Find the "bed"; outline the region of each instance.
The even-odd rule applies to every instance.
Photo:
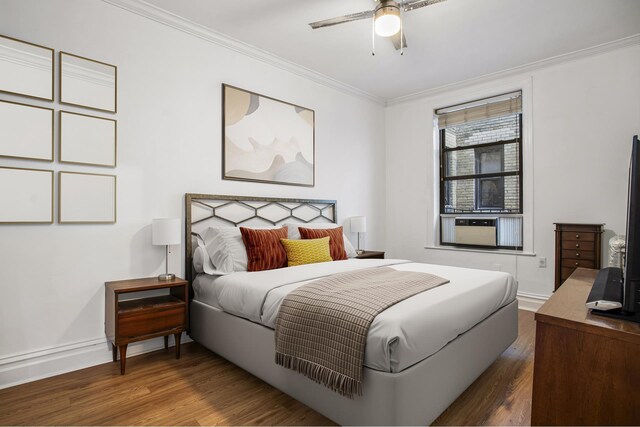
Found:
[[[429,425],[517,338],[517,317],[516,284],[512,277],[505,273],[414,263],[404,260],[351,259],[258,272],[239,272],[221,276],[197,274],[193,268],[194,235],[210,226],[260,226],[290,223],[310,224],[336,222],[336,202],[331,200],[274,199],[189,194],[185,196],[186,210],[186,273],[192,287],[192,300],[190,304],[190,337],[202,345],[336,422],[345,425]],[[274,320],[281,302],[288,293],[310,281],[336,273],[376,267],[389,267],[397,270],[428,272],[449,279],[448,284],[413,296],[385,310],[373,320],[367,339],[362,395],[350,400],[295,372],[274,364]]]

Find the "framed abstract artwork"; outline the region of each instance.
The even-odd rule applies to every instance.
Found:
[[[315,182],[315,114],[313,110],[235,87],[222,84],[223,114],[222,139],[223,179],[314,187]]]

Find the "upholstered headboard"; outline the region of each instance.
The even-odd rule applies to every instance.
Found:
[[[197,234],[209,227],[231,226],[254,226],[277,225],[285,223],[335,223],[337,219],[336,200],[293,199],[216,195],[185,193],[185,269],[186,279],[191,283],[194,277],[193,261],[194,241]]]

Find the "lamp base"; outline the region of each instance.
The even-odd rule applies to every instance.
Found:
[[[171,281],[175,279],[175,274],[171,274],[167,273],[168,274],[162,274],[158,276],[158,280],[163,281]]]

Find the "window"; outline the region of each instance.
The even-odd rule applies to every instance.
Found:
[[[497,247],[522,248],[522,122],[521,91],[436,110],[440,140],[440,192],[441,244],[455,244],[455,216],[480,216],[496,218],[497,228],[502,223],[510,222],[511,238],[500,239],[500,231],[497,241]],[[512,218],[508,222],[500,218]]]

